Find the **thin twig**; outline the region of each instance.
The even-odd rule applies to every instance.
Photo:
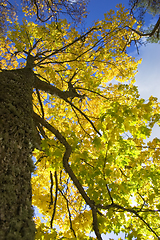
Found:
[[[88,89],[80,87],[75,87],[75,89],[79,89],[91,92],[96,94],[103,98],[105,98],[107,100],[113,100],[116,98],[110,98],[106,97],[103,95],[102,95],[99,93],[95,91]]]
[[[84,34],[74,40],[70,43],[69,43],[62,47],[58,49],[57,49],[47,56],[46,56],[42,58],[41,59],[37,64],[38,67],[39,65],[48,58],[60,52],[62,52],[67,49],[67,48],[71,46],[82,39],[90,33],[95,30],[99,30],[101,27],[94,27],[92,28]]]
[[[109,189],[108,185],[106,183],[107,190],[112,203],[113,205],[114,203],[114,202]]]
[[[148,223],[137,213],[139,212],[133,209],[123,207],[118,204],[113,203],[109,205],[107,205],[105,206],[100,204],[96,205],[97,208],[104,209],[108,209],[115,208],[120,210],[125,211],[132,213],[136,216],[142,221],[143,221],[144,224],[149,228],[151,232],[155,234],[156,237],[157,235],[158,239],[160,239],[156,232],[152,229]]]
[[[86,114],[84,113],[70,101],[68,100],[65,101],[70,104],[72,106],[78,111],[82,114],[80,115],[82,115],[89,121],[93,128],[98,134],[100,136],[102,136],[100,132],[97,130],[92,121],[88,118]]]
[[[58,194],[58,184],[57,173],[55,170],[55,175],[54,173],[56,187],[55,194],[54,207],[52,216],[51,221],[51,229],[52,227],[54,218],[56,211],[56,206]]]
[[[60,189],[60,191],[61,193],[64,198],[65,198],[67,206],[68,214],[69,216],[70,228],[73,233],[75,238],[77,237],[72,225],[71,213],[70,212],[69,206],[69,202],[67,198],[63,193]]]
[[[53,192],[52,194],[53,186],[53,178],[51,170],[50,173],[50,182],[51,180],[50,193],[51,198],[50,202],[50,206],[53,205]]]
[[[67,199],[66,198],[67,202],[67,208],[69,216],[70,225],[70,229],[71,229],[73,233],[75,238],[76,238],[76,235],[72,225],[71,215],[69,207],[69,203]]]
[[[91,137],[89,134],[89,132],[88,134],[86,130],[85,130],[80,122],[79,118],[74,108],[71,106],[71,107],[75,114],[77,118],[79,124],[82,129],[86,134],[86,136],[87,134],[90,139]]]

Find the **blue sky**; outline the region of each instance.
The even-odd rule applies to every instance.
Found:
[[[129,0],[90,0],[90,2],[87,9],[89,13],[87,19],[87,24],[91,25],[92,21],[97,20],[102,20],[104,16],[104,12],[105,13],[111,9],[116,10],[116,5],[122,3],[120,4],[124,5],[127,9]]]

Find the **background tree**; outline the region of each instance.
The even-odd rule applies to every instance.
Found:
[[[3,1],[0,1],[0,34],[4,33],[4,32],[6,29],[7,22],[14,18],[15,18],[15,12],[16,14],[14,6],[7,0]]]
[[[23,6],[23,10],[31,15],[36,13],[36,18],[42,22],[45,22],[49,20],[49,19],[53,19],[56,21],[61,17],[63,16],[67,17],[69,16],[72,21],[81,22],[82,18],[86,16],[86,10],[88,2],[88,0],[46,0],[48,1],[40,0],[42,1],[34,0],[33,1],[27,0],[22,0]]]
[[[140,11],[140,16],[143,17],[143,15],[147,12],[148,12],[155,16],[157,13],[158,15],[160,11],[160,7],[159,2],[158,0],[130,0],[131,10],[132,12],[136,10],[139,11]]]
[[[75,28],[69,26],[66,21],[47,23],[43,26],[24,20],[22,25],[15,23],[6,36],[1,37],[1,70],[0,74],[1,80],[1,128],[1,143],[0,147],[1,155],[1,218],[0,235],[1,239],[34,239],[34,225],[32,219],[31,196],[31,188],[30,183],[33,166],[31,159],[32,149],[36,158],[36,171],[32,180],[33,196],[33,204],[38,207],[45,216],[47,223],[42,225],[39,219],[35,219],[37,230],[35,239],[47,238],[66,238],[87,239],[89,231],[94,231],[98,240],[102,238],[100,234],[113,231],[117,233],[124,230],[129,240],[134,237],[142,239],[157,239],[159,235],[159,197],[158,193],[159,183],[159,138],[145,144],[144,139],[150,136],[154,124],[159,122],[159,105],[156,99],[152,97],[146,102],[140,98],[137,89],[133,84],[138,62],[133,58],[127,55],[126,50],[131,41],[140,38],[136,33],[132,31],[135,21],[121,6],[116,16],[112,10],[105,16],[105,20],[97,22],[81,36]],[[106,84],[113,79],[118,80],[121,84]],[[60,232],[52,229],[57,223],[60,228]],[[130,81],[128,85],[122,83],[125,81]]]
[[[18,16],[18,11],[23,11],[28,17],[32,17],[42,23],[48,21],[48,20],[55,21],[62,17],[62,18],[67,17],[72,23],[77,24],[75,23],[80,23],[83,17],[86,17],[87,12],[86,12],[88,1],[89,0],[80,0],[76,1],[72,0],[46,0],[48,1],[40,0],[42,1],[34,0],[22,0],[22,7],[15,2],[11,0],[1,0],[0,3],[0,33],[4,33],[4,32],[7,28],[8,24],[13,22]]]
[[[129,0],[131,14],[138,20],[142,22],[142,25],[141,32],[139,32],[139,35],[148,37],[147,40],[147,41],[152,42],[159,42],[160,36],[160,4],[158,0]],[[154,17],[157,16],[157,20],[156,24],[153,25],[153,24],[149,26],[147,30],[145,28],[144,30],[145,18],[146,13],[152,14]]]

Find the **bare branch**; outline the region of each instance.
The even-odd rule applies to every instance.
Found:
[[[47,19],[44,20],[40,17],[38,5],[36,1],[37,0],[35,0],[33,1],[36,8],[36,12],[37,18],[39,21],[44,22],[48,21],[52,16],[51,14]]]
[[[48,156],[44,155],[42,156],[36,161],[35,165],[36,165],[40,162],[41,162],[42,159],[47,157]]]
[[[138,213],[133,213],[140,219],[141,219],[142,222],[149,228],[152,233],[154,233],[157,238],[160,239],[160,238],[157,234],[150,226]]]
[[[80,158],[81,160],[89,166],[93,168],[95,167],[90,164],[91,163],[85,162],[87,161],[83,158]]]

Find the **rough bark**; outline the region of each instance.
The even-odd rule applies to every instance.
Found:
[[[32,154],[33,131],[32,108],[32,91],[33,79],[31,70],[27,69],[23,69],[19,70],[7,71],[0,72],[0,239],[3,240],[33,240],[34,238],[35,228],[33,220],[33,212],[31,200],[32,193],[31,186],[31,173],[34,168],[33,163],[31,158]]]

